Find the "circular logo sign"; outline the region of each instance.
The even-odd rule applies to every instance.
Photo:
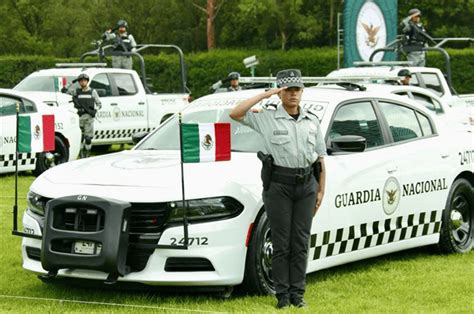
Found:
[[[361,58],[365,61],[369,61],[369,58],[375,49],[381,48],[386,45],[387,33],[384,16],[378,5],[373,2],[366,2],[361,8],[358,15],[356,27],[356,38],[358,51]],[[375,55],[373,61],[380,61],[383,56],[382,52]]]
[[[112,112],[112,117],[114,121],[116,121],[120,120],[120,109],[117,107],[115,107]]]
[[[387,180],[384,186],[383,195],[383,208],[384,212],[388,215],[393,214],[396,210],[398,206],[400,199],[401,195],[400,186],[398,181],[395,177],[391,177],[387,179]]]

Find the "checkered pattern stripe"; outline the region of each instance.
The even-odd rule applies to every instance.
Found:
[[[310,246],[310,253],[315,260],[377,246],[432,234],[439,233],[441,226],[442,210],[425,212],[390,218],[383,220],[346,227],[334,230],[330,230],[320,233],[311,235]]]
[[[302,83],[301,77],[297,76],[286,76],[288,77],[283,77],[279,79],[278,78],[277,85],[279,86],[284,85],[282,84],[293,83]]]
[[[94,139],[105,139],[124,138],[131,138],[133,134],[134,134],[138,132],[149,132],[154,129],[152,128],[135,128],[137,129],[133,129],[111,130],[105,130],[95,131],[94,134]]]
[[[34,165],[36,160],[36,153],[20,153],[19,156],[19,165]],[[6,155],[0,155],[0,165],[3,167],[8,167],[15,166],[15,154],[8,154]]]

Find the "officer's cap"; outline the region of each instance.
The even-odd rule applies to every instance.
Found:
[[[128,23],[124,20],[119,20],[117,23],[117,27],[123,27],[128,28]]]
[[[279,87],[295,87],[304,88],[304,85],[302,81],[301,74],[300,70],[296,69],[286,69],[288,70],[283,70],[278,72],[276,78],[278,88]]]
[[[88,81],[90,80],[89,76],[87,74],[83,73],[81,73],[74,81],[73,79],[73,83],[77,82],[83,79],[87,80]]]
[[[228,79],[231,80],[238,80],[240,78],[240,74],[237,72],[230,72],[228,75]]]
[[[416,8],[413,8],[409,10],[408,15],[410,16],[416,14],[419,16],[421,16],[422,15],[420,10]]]
[[[401,76],[406,77],[410,77],[411,79],[411,74],[409,70],[407,69],[403,69],[398,72],[398,76],[403,77]]]

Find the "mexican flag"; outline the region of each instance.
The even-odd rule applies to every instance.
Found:
[[[55,148],[55,136],[54,132],[55,128],[54,123],[54,115],[37,115],[33,116],[25,115],[20,115],[18,119],[18,152],[34,152],[53,151]]]
[[[223,161],[231,159],[231,148],[230,123],[201,123],[199,124],[181,124],[182,140],[182,158],[184,163],[199,162]]]

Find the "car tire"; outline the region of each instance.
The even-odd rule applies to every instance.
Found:
[[[270,227],[268,218],[264,210],[255,223],[248,246],[245,270],[243,285],[243,289],[250,294],[266,295],[275,293],[271,273],[271,263],[272,249]]]
[[[38,176],[50,168],[54,167],[56,165],[67,162],[69,159],[69,150],[65,142],[60,136],[56,135],[55,138],[55,150],[52,152],[45,152],[39,153],[36,162],[36,168],[32,171],[35,176]],[[48,154],[53,154],[52,158],[48,158]]]
[[[440,240],[438,246],[442,253],[466,253],[472,249],[474,240],[474,193],[471,184],[465,179],[462,178],[455,181],[450,190],[445,209],[443,212],[442,223],[440,234]]]

